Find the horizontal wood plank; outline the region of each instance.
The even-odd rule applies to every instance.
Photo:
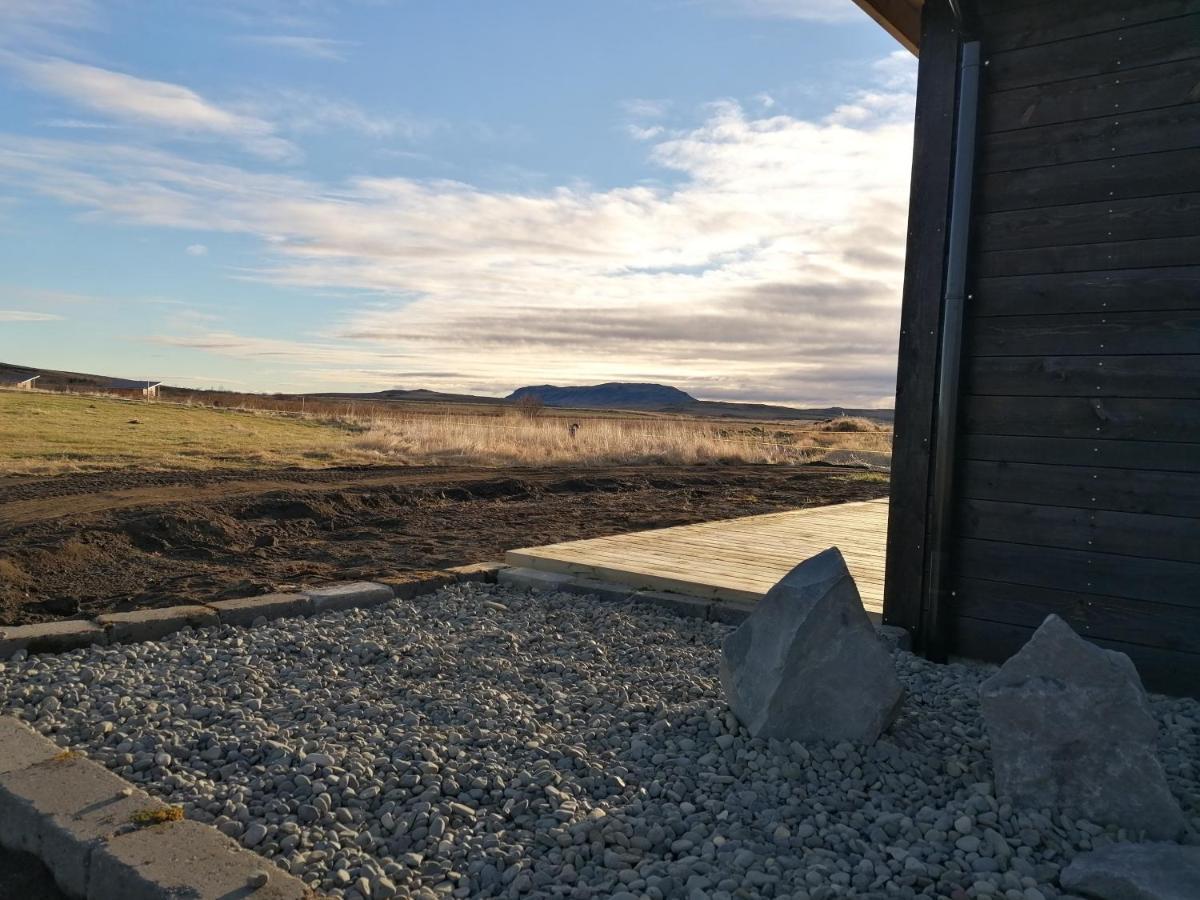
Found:
[[[984,131],[990,133],[1127,113],[1194,102],[1200,99],[1200,59],[1188,59],[1116,73],[1076,79],[1031,87],[985,93],[982,102],[982,122]]]
[[[1200,608],[1200,564],[985,540],[961,539],[955,545],[955,572],[960,576],[1032,586],[1079,591],[1160,604]]]
[[[960,439],[962,458],[971,460],[1018,463],[1033,463],[1053,466],[1090,467],[1186,472],[1200,472],[1200,444],[1157,442],[1137,440],[1106,440],[1042,437],[1014,435],[967,434]]]
[[[1047,44],[1114,30],[1122,30],[1142,24],[1200,12],[1200,0],[1090,0],[1085,16],[1075,4],[1042,0],[1026,3],[1009,0],[985,0],[979,4],[979,15],[990,53]]]
[[[1165,268],[1141,268],[1095,272],[1078,272],[976,279],[968,309],[970,317],[1056,315],[1097,312],[1111,313],[1150,310],[1200,310],[1200,265]]]
[[[1134,601],[1081,592],[1041,588],[965,577],[954,579],[952,589],[955,593],[954,608],[956,615],[985,619],[996,619],[1012,624],[1035,628],[1050,614],[1059,615],[1084,637],[1107,639],[1179,652],[1200,653],[1200,609]]]
[[[966,538],[1027,544],[1051,548],[1070,549],[1185,562],[1200,563],[1200,521],[1176,516],[1157,516],[1116,511],[1047,506],[1039,504],[976,500],[964,500],[957,509],[960,534]]]
[[[1044,355],[1119,356],[1150,354],[1174,354],[1187,355],[1200,352],[1200,310],[1182,310],[1029,316],[971,317],[968,322],[968,353],[979,356],[1040,356]]]
[[[986,91],[1000,91],[1034,86],[1072,79],[1126,72],[1136,68],[1190,59],[1200,56],[1200,15],[1194,14],[1175,18],[1158,20],[1104,31],[990,53],[985,69]]]
[[[1047,247],[1034,249],[985,252],[976,255],[973,271],[978,278],[1021,275],[1054,274],[1075,271],[1095,272],[1139,267],[1166,267],[1195,265],[1200,258],[1200,235],[1108,242],[1083,245]]]
[[[964,391],[968,394],[984,396],[1033,396],[1183,399],[1200,399],[1200,353],[1189,355],[1088,356],[1052,356],[970,357],[965,362]]]
[[[1030,436],[1192,443],[1200,443],[1200,400],[1188,399],[1181,400],[1071,397],[1002,397],[973,395],[962,398],[960,415],[965,432],[981,434],[1014,434]]]
[[[977,215],[1056,206],[1170,195],[1179,193],[1200,191],[1200,149],[1189,135],[1190,145],[1184,149],[1004,171],[981,175],[977,181],[975,211]],[[995,138],[988,138],[982,145],[990,145]]]
[[[1200,521],[1200,473],[1142,469],[1113,469],[1101,467],[1051,465],[970,459],[963,462],[959,482],[959,496],[965,500],[976,499],[1185,517]]]
[[[1200,191],[1125,200],[1115,200],[986,214],[975,218],[977,252],[1004,251],[1192,236],[1200,234]]]
[[[1118,158],[1191,149],[1200,146],[1200,102],[1181,105],[992,134],[981,144],[977,171],[981,176],[1004,172],[1102,160],[1110,162]]]

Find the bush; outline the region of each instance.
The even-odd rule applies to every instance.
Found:
[[[866,418],[842,416],[821,424],[820,430],[834,432],[872,432],[881,430],[879,425]]]

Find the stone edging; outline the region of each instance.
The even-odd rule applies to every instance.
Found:
[[[77,753],[64,750],[11,716],[0,715],[0,846],[34,855],[45,864],[64,893],[78,900],[165,900],[183,897],[206,900],[253,897],[257,900],[302,900],[318,896],[302,882],[251,851],[243,849],[214,827],[182,818],[180,809],[166,804]]]
[[[372,606],[395,599],[408,599],[452,584],[466,582],[495,582],[501,563],[480,563],[438,571],[406,573],[374,582],[354,582],[326,585],[295,593],[276,594],[101,615],[92,620],[71,620],[23,626],[0,627],[0,661],[8,660],[16,653],[57,653],[90,646],[158,640],[185,627],[209,627],[223,624],[249,626],[280,618],[312,615],[317,613]]]

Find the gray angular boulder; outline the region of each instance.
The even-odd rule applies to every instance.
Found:
[[[890,653],[864,611],[859,593],[839,550],[831,548],[795,567],[758,602],[750,616],[724,641],[720,677],[728,702],[736,717],[754,737],[802,741],[813,740],[873,742],[896,716],[903,694]]]
[[[1092,852],[1078,855],[1060,875],[1060,884],[1065,890],[1096,900],[1195,900],[1200,897],[1200,847],[1163,843],[1142,843],[1138,844],[1113,844]]]
[[[1153,839],[1175,839],[1186,830],[1185,820],[1166,783],[1164,772],[1154,752],[1158,729],[1136,669],[1126,654],[1104,649],[1082,639],[1060,617],[1050,615],[1021,650],[980,686],[982,713],[989,733],[997,792],[1026,808],[1049,808],[1139,832]]]

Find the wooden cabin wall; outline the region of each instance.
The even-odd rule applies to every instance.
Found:
[[[1200,695],[1200,0],[982,0],[978,20],[984,60],[959,426],[948,628],[951,653],[1000,660],[1019,648],[1048,613],[1058,613],[1089,639],[1130,654],[1150,687]]]

